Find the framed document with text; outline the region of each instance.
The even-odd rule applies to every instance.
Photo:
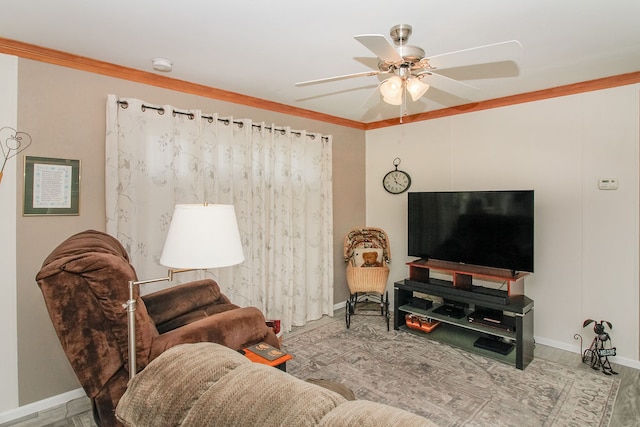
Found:
[[[25,156],[24,171],[24,198],[23,215],[79,215],[80,160],[61,159]]]

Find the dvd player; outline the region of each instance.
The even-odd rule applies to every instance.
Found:
[[[505,315],[501,312],[496,310],[478,308],[466,317],[470,323],[474,323],[496,328],[506,331],[512,332],[515,331],[515,317]]]
[[[480,348],[501,354],[506,355],[512,351],[514,346],[513,344],[508,343],[495,339],[482,336],[478,338],[474,343],[474,347]]]
[[[465,317],[466,314],[464,309],[460,307],[453,306],[453,305],[444,304],[431,311],[434,313],[446,316],[457,319],[461,319]]]

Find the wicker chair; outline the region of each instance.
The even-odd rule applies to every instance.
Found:
[[[381,314],[386,320],[388,331],[390,318],[388,292],[386,288],[389,275],[390,249],[387,233],[381,229],[372,227],[353,228],[346,236],[344,242],[344,259],[347,264],[346,273],[350,296],[346,303],[345,314],[346,325],[349,329],[351,322],[351,316],[357,314],[371,314],[379,309]]]

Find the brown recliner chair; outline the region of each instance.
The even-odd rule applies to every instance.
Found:
[[[91,400],[95,419],[98,425],[106,427],[119,425],[114,413],[117,404],[126,389],[128,380],[128,349],[127,314],[123,306],[129,298],[128,282],[137,278],[126,251],[119,241],[107,234],[92,229],[72,236],[58,246],[45,260],[36,280],[40,287],[53,324],[65,352],[83,388]],[[267,326],[262,312],[254,307],[241,308],[231,303],[213,280],[207,279],[188,283],[144,296],[136,295],[136,362],[138,371],[167,349],[182,343],[215,342],[237,350],[262,341],[279,348],[279,342],[273,330]]]

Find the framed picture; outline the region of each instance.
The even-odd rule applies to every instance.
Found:
[[[24,169],[24,201],[23,216],[38,215],[79,215],[80,173],[80,160],[74,160],[39,157],[25,156]]]

